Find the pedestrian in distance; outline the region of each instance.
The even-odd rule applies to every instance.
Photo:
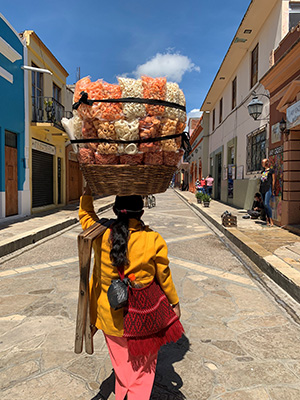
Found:
[[[208,193],[210,197],[212,195],[212,191],[213,187],[214,179],[211,174],[206,177],[206,181],[207,195]]]
[[[206,192],[206,181],[204,177],[202,177],[200,181],[200,191],[205,194]]]
[[[260,188],[259,190],[262,196],[263,201],[266,212],[267,221],[267,225],[272,226],[273,226],[272,214],[272,210],[270,206],[270,200],[272,195],[275,195],[275,178],[274,169],[272,168],[268,159],[263,159],[262,161],[262,165],[263,169],[261,172],[260,184]]]
[[[117,196],[113,208],[116,218],[102,236],[94,241],[95,262],[92,276],[90,282],[90,316],[93,334],[102,329],[115,373],[115,400],[123,400],[127,394],[127,400],[149,400],[154,381],[158,350],[161,345],[170,341],[176,341],[182,336],[183,330],[179,321],[180,315],[180,309],[179,300],[169,267],[168,252],[166,243],[160,234],[145,226],[141,219],[143,212],[143,201],[142,196]],[[154,329],[132,324],[134,336],[127,335],[127,327],[126,322],[131,314],[130,292],[137,293],[136,300],[144,303],[140,306],[143,314],[147,307],[147,295],[149,288],[153,287],[155,281],[165,300],[159,299],[161,303],[166,302],[167,311],[172,317],[172,322],[163,330],[145,337],[140,335],[142,329]],[[129,278],[134,289],[128,288],[128,306],[114,309],[109,300],[109,287],[120,278],[125,282],[124,277]],[[86,188],[80,200],[79,218],[84,231],[99,220],[94,211],[93,202],[90,189]],[[152,320],[154,326],[159,323]]]

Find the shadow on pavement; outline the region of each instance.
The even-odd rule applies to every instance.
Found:
[[[191,346],[188,339],[184,334],[181,339],[176,343],[171,343],[162,347],[159,353],[154,384],[150,400],[161,400],[162,398],[165,400],[184,400],[186,396],[179,390],[183,386],[183,382],[180,376],[176,372],[172,364],[182,360]],[[90,400],[107,400],[112,393],[114,393],[115,383],[115,375],[113,370],[111,374],[107,379],[103,381],[96,396]]]
[[[115,374],[113,370],[112,369],[111,375],[101,383],[98,394],[90,400],[106,400],[110,397],[111,393],[115,393]]]
[[[190,348],[190,344],[188,339],[184,334],[180,340],[175,343],[168,344],[162,347],[159,353],[154,384],[151,397],[151,400],[157,400],[161,399],[172,400],[182,400],[186,398],[180,390],[183,385],[183,382],[180,376],[175,370],[173,364],[182,360]]]

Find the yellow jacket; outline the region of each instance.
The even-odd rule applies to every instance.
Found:
[[[166,243],[159,233],[153,231],[147,227],[143,229],[141,222],[135,219],[129,219],[129,226],[130,235],[128,243],[128,257],[130,264],[125,269],[125,277],[134,272],[137,281],[145,285],[149,284],[155,276],[171,304],[177,304],[179,301],[175,287],[172,278],[167,253],[168,251]],[[115,310],[110,307],[107,296],[107,292],[112,280],[119,279],[117,268],[112,266],[110,258],[110,249],[109,239],[110,231],[108,228],[102,237],[94,241],[93,246],[95,259],[93,273],[90,282],[90,309],[91,323],[109,335],[123,337],[123,309]],[[96,222],[98,218],[94,211],[93,204],[93,197],[85,195],[81,197],[80,204],[79,217],[83,230],[87,229]]]

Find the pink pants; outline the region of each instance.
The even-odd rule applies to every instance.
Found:
[[[128,400],[149,400],[154,382],[156,362],[157,362],[157,353],[154,355],[149,357],[145,364],[137,370],[134,370],[132,364],[128,359],[129,357],[128,353],[127,340],[126,338],[113,336],[104,334],[111,360],[115,373],[116,378],[115,385],[115,400],[124,400],[126,393]]]

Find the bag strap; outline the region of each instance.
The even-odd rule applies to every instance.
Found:
[[[123,266],[119,268],[116,269],[118,269],[118,273],[121,280],[123,281],[124,277],[125,279],[124,266]]]

